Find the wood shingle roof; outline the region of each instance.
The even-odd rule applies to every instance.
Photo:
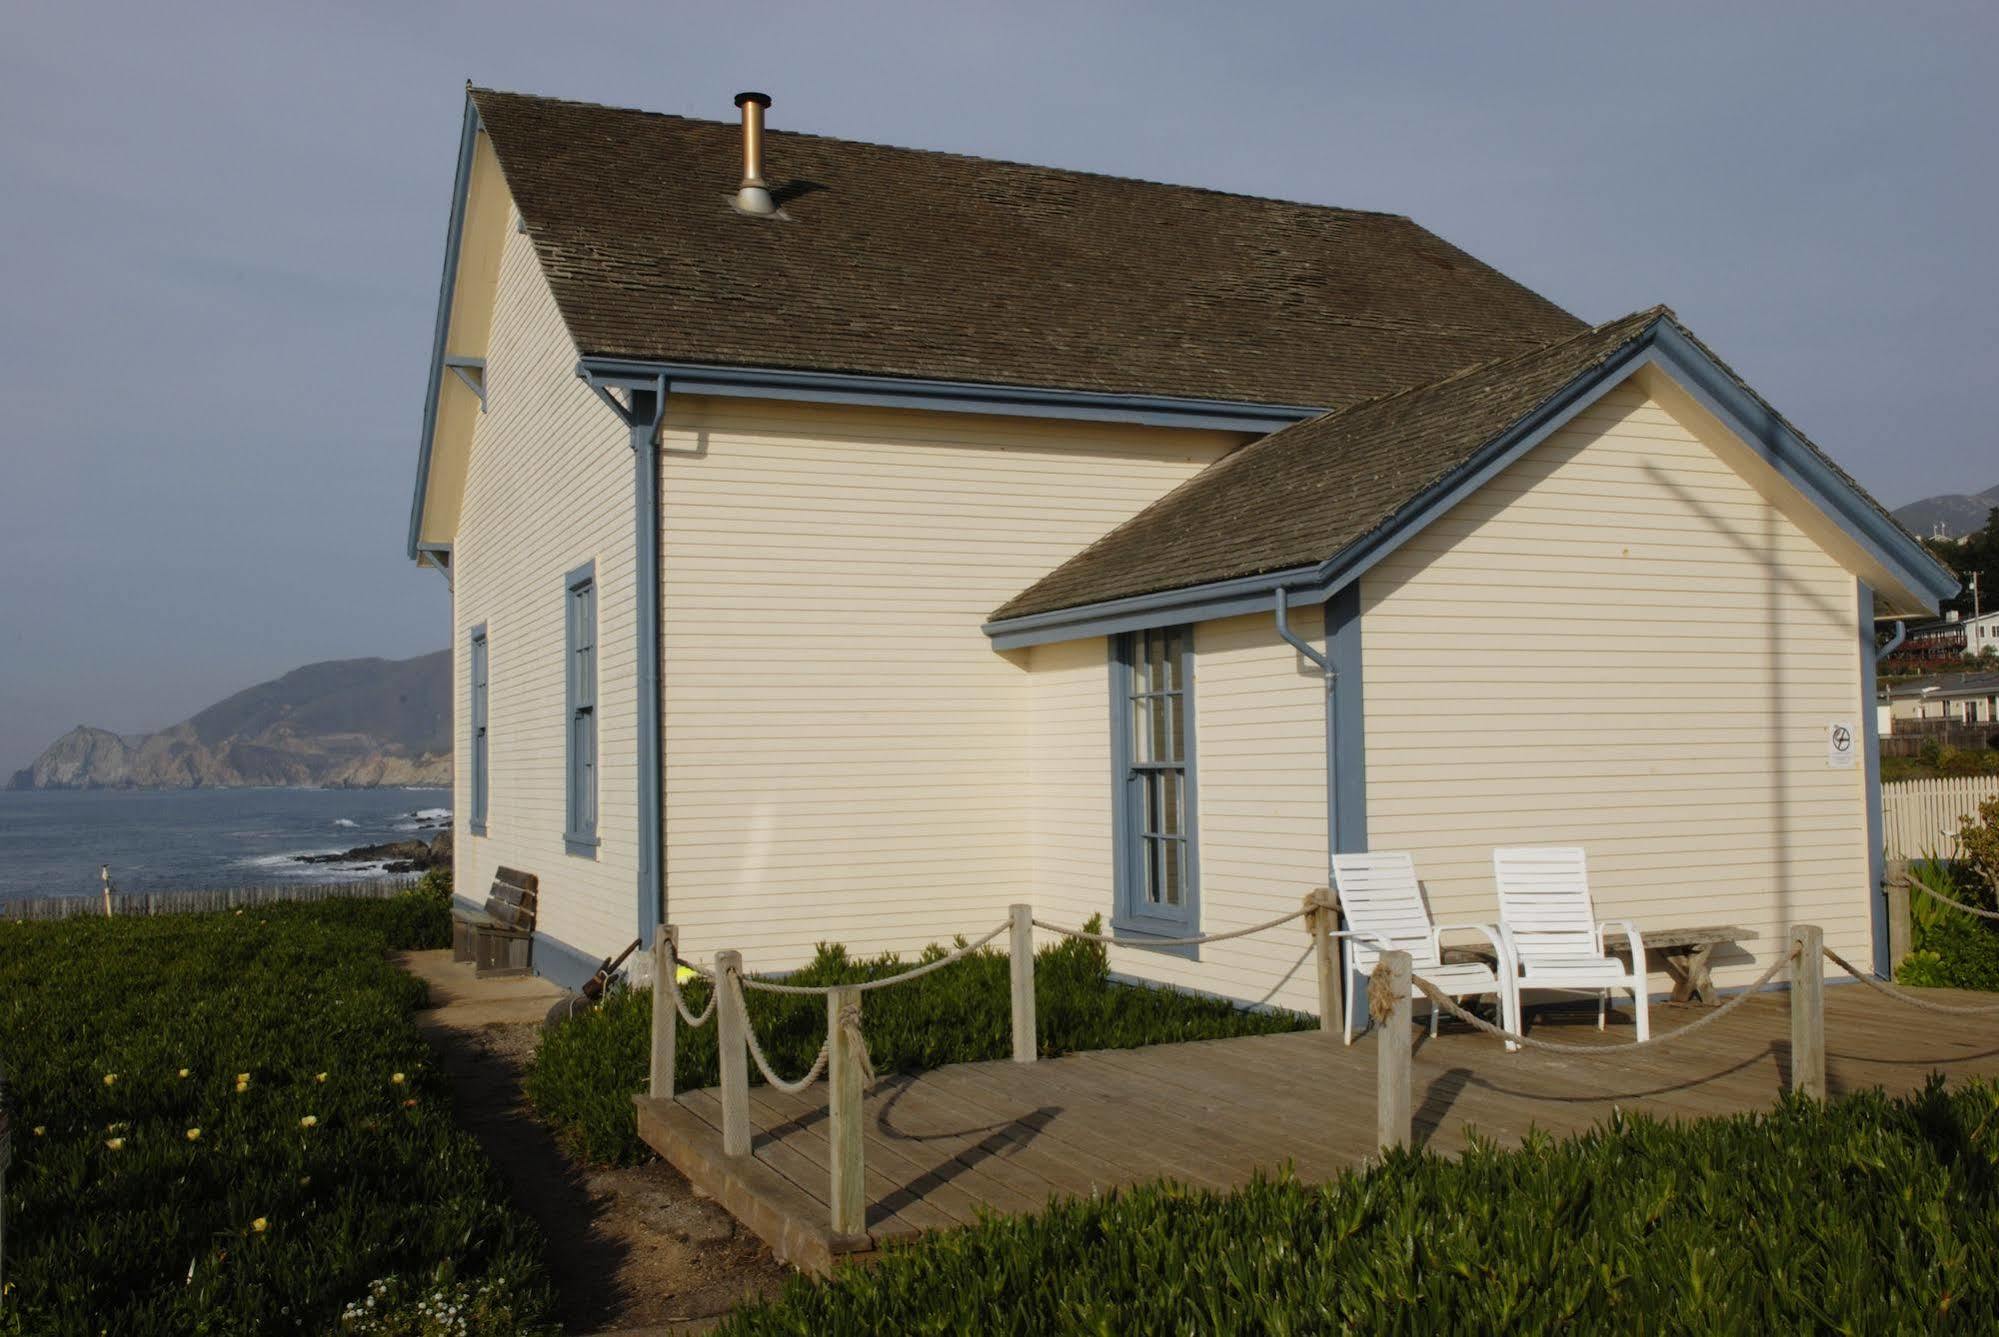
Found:
[[[587,357],[817,371],[1323,408],[1346,406],[1567,335],[1581,326],[1570,314],[1403,217],[1246,197],[1213,191],[769,130],[765,168],[784,218],[746,218],[729,204],[740,175],[739,126],[475,88],[469,92],[579,351]]]

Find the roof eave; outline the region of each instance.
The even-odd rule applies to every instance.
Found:
[[[481,124],[469,87],[465,96],[462,128],[434,331],[419,449],[419,457],[406,548],[409,559],[420,562],[422,527],[429,482],[439,402],[445,371],[445,358],[475,145]]]
[[[1111,422],[1190,429],[1267,433],[1324,412],[1319,407],[830,372],[634,359],[590,354],[578,361],[578,375],[589,381],[613,384],[639,379],[649,384],[664,376],[673,393],[790,400],[821,403]]]
[[[1861,547],[1931,612],[1959,588],[1956,579],[1795,431],[1663,314],[1597,365],[1582,372],[1536,408],[1404,504],[1384,522],[1315,565],[1295,565],[1271,572],[988,621],[982,628],[995,649],[1003,650],[1263,611],[1271,607],[1280,586],[1297,603],[1330,598],[1646,364],[1660,366]]]

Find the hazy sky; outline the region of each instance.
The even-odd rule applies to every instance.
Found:
[[[81,721],[125,731],[162,727],[233,690],[315,658],[415,654],[446,644],[448,605],[441,579],[405,563],[403,545],[464,81],[724,119],[744,86],[772,93],[774,126],[1405,213],[1592,321],[1663,300],[1887,503],[1999,484],[1999,449],[1988,419],[1998,303],[1999,11],[1990,6],[1575,6],[1364,4],[1215,5],[503,4],[8,4],[0,16],[0,770]]]

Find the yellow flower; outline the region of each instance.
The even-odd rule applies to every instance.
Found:
[[[189,1077],[191,1070],[185,1067],[178,1069],[178,1078],[185,1079]]]
[[[114,1137],[106,1140],[105,1145],[111,1151],[119,1151],[123,1149],[125,1143],[125,1139],[121,1137]]]
[[[44,1136],[46,1131],[45,1126],[38,1125],[33,1128],[32,1132],[34,1136],[39,1137]]]
[[[198,1127],[192,1127],[186,1130],[186,1139],[190,1142],[194,1142],[199,1140],[202,1134],[202,1130]]]
[[[391,1080],[392,1084],[402,1085],[405,1081],[405,1074],[399,1071],[392,1074]]]
[[[315,1115],[308,1114],[300,1120],[301,1127],[309,1129],[316,1127],[318,1121]]]
[[[679,966],[675,972],[676,983],[685,984],[698,977],[698,972],[687,966]]]
[[[259,1233],[264,1232],[267,1228],[268,1222],[266,1217],[258,1217],[251,1224],[252,1230]]]
[[[247,1072],[243,1072],[236,1075],[236,1082],[240,1085],[247,1085],[251,1078],[251,1073]]]
[[[316,1074],[314,1079],[317,1083],[324,1084],[328,1078],[328,1073],[323,1071]]]
[[[108,1087],[114,1085],[118,1079],[118,1074],[114,1073],[106,1073],[103,1077],[103,1084]]]

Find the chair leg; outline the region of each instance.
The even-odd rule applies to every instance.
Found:
[[[1430,1007],[1429,1034],[1432,1039],[1437,1037],[1442,1010],[1433,1002]]]
[[[1344,1010],[1344,1043],[1350,1046],[1353,1042],[1356,1032],[1355,1026],[1356,1014],[1361,1005],[1360,992],[1356,977],[1349,973],[1346,987],[1348,996]]]
[[[1520,1034],[1519,1023],[1518,987],[1508,987],[1503,980],[1498,997],[1498,1003],[1503,1029]],[[1515,1041],[1507,1040],[1504,1047],[1510,1052],[1517,1052],[1520,1046]]]
[[[1608,1000],[1608,990],[1599,990],[1599,1004],[1598,1029],[1601,1033],[1606,1029]]]
[[[1649,1005],[1645,981],[1642,977],[1632,988],[1637,1039],[1641,1044],[1649,1039]]]

